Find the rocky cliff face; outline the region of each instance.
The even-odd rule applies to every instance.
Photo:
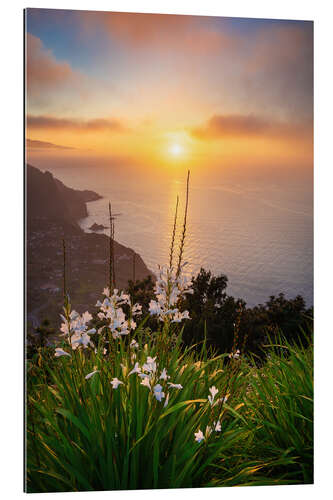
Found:
[[[68,289],[73,307],[81,313],[88,309],[93,313],[97,299],[101,297],[101,292],[108,282],[109,237],[103,234],[85,233],[79,226],[76,220],[87,215],[86,202],[99,199],[99,195],[90,190],[80,191],[69,188],[48,172],[44,173],[28,164],[26,177],[27,189],[27,240],[26,244],[27,254],[27,318],[30,331],[44,319],[48,318],[55,329],[59,328],[59,314],[62,308],[63,272],[63,257],[62,248],[64,239],[66,243],[67,262],[66,269]],[[133,279],[133,250],[115,242],[116,287],[123,289],[127,288],[128,280]],[[152,274],[139,255],[135,253],[135,279],[141,279]]]
[[[31,165],[27,165],[26,177],[27,215],[29,219],[36,217],[44,216],[52,220],[60,221],[64,220],[68,223],[75,223],[79,219],[87,216],[87,211],[86,202],[98,200],[102,197],[93,191],[85,190],[83,191],[75,190],[66,186],[49,172],[43,172]]]

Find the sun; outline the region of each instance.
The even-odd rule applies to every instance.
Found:
[[[170,155],[175,156],[173,157],[178,157],[182,155],[184,151],[184,148],[178,143],[174,143],[170,145],[169,150]]]
[[[185,130],[172,130],[164,132],[163,137],[163,153],[164,159],[168,165],[177,166],[183,165],[189,161],[189,154],[192,148],[193,143],[191,138]]]

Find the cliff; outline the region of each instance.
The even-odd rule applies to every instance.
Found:
[[[59,314],[62,308],[63,272],[63,258],[62,243],[65,238],[67,254],[66,275],[69,294],[74,308],[80,312],[87,310],[101,297],[101,292],[108,282],[109,237],[104,234],[86,233],[78,225],[77,220],[87,215],[86,203],[101,198],[98,194],[88,190],[80,191],[69,188],[48,172],[44,173],[31,165],[27,165],[26,186],[27,238],[26,242],[27,260],[26,272],[27,276],[27,310],[28,328],[36,327],[46,317],[56,329],[59,325]],[[127,288],[128,280],[133,279],[133,250],[116,242],[114,243],[116,276],[116,286],[122,289]],[[135,279],[142,279],[152,274],[139,255],[135,253]]]
[[[65,221],[68,223],[75,223],[79,219],[87,216],[87,210],[86,203],[92,201],[98,200],[102,197],[93,191],[85,190],[83,191],[75,190],[66,186],[49,172],[43,172],[31,165],[27,165],[26,176],[27,215],[29,220],[35,217],[44,216],[52,220],[61,221]]]

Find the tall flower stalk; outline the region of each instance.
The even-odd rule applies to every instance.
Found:
[[[112,291],[115,287],[115,268],[114,247],[114,218],[112,215],[112,211],[111,204],[109,201],[109,217],[110,231],[109,252],[109,290]]]
[[[66,245],[64,237],[62,241],[63,249],[63,293],[64,301],[67,294],[66,283]]]
[[[178,262],[176,276],[178,278],[181,272],[182,262],[184,250],[186,232],[187,224],[188,201],[189,199],[189,184],[190,172],[189,170],[187,174],[186,195],[186,199],[184,216],[183,227],[180,243],[179,250]]]
[[[179,310],[179,304],[186,294],[193,293],[192,281],[181,273],[186,264],[182,262],[183,258],[187,223],[190,172],[188,170],[186,188],[186,199],[183,226],[180,242],[177,269],[173,269],[173,260],[176,235],[179,200],[177,196],[173,228],[171,240],[169,267],[160,267],[155,285],[155,300],[151,300],[149,304],[150,315],[155,315],[162,323],[179,323],[186,319],[190,319],[188,310],[183,311]],[[103,292],[104,297],[103,301],[97,301],[96,306],[100,308],[97,316],[105,324],[97,330],[97,334],[107,334],[109,343],[128,334],[137,327],[134,317],[142,313],[142,306],[138,304],[132,305],[130,296],[122,291],[115,288],[114,225],[114,216],[112,212],[111,202],[109,202],[110,239],[109,244],[109,287],[105,288]],[[66,245],[63,239],[64,279],[64,313],[61,317],[63,321],[61,328],[62,335],[66,336],[69,346],[74,350],[80,347],[86,348],[90,345],[94,347],[89,334],[96,333],[95,328],[89,329],[88,324],[93,318],[88,311],[81,315],[72,309],[66,289]],[[70,354],[58,347],[55,353],[57,357]],[[133,253],[133,279],[135,275],[135,253]],[[122,306],[126,306],[130,310],[127,318]]]
[[[156,300],[151,300],[149,306],[150,315],[156,315],[161,322],[168,323],[176,323],[180,322],[184,319],[190,319],[188,311],[180,311],[179,304],[181,300],[186,294],[193,293],[192,285],[192,281],[182,274],[183,269],[186,263],[182,263],[183,258],[186,232],[189,194],[189,181],[190,171],[188,171],[186,189],[186,198],[183,227],[179,248],[178,262],[176,271],[173,267],[173,260],[175,239],[177,228],[177,224],[179,197],[177,196],[173,228],[171,240],[170,251],[169,267],[163,267],[159,266],[156,283],[154,288]]]
[[[190,319],[188,311],[180,312],[178,305],[179,302],[186,294],[193,293],[192,285],[192,281],[181,275],[177,276],[173,269],[160,266],[154,290],[155,294],[156,300],[151,300],[149,304],[149,310],[151,315],[156,315],[160,321],[176,323],[180,322],[184,319]]]
[[[177,198],[175,212],[173,229],[170,248],[170,254],[169,267],[171,270],[173,265],[173,261],[174,247],[175,239],[177,224],[178,207],[179,201],[179,197],[177,194]]]
[[[66,243],[64,237],[62,241],[63,251],[63,295],[64,307],[63,305],[64,316],[62,316],[64,323],[63,325],[62,323],[62,330],[64,333],[64,325],[67,325],[68,337],[68,343],[70,343],[70,323],[71,319],[70,302],[69,297],[67,292],[66,271],[67,273],[66,262]]]

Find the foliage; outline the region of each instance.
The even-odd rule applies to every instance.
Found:
[[[313,347],[309,338],[305,340],[310,344],[306,349],[300,341],[296,344],[291,344],[279,335],[276,340],[278,344],[271,344],[265,366],[260,369],[255,369],[251,376],[251,390],[247,392],[246,405],[249,410],[249,426],[254,429],[253,438],[253,452],[257,457],[260,452],[262,460],[268,459],[271,463],[265,467],[266,472],[275,469],[282,481],[293,482],[313,483]]]
[[[177,200],[168,268],[160,268],[156,281],[130,282],[128,293],[115,289],[114,259],[111,228],[109,267],[110,274],[109,287],[104,289],[102,301],[97,301],[98,312],[93,316],[87,311],[81,314],[73,310],[66,288],[66,255],[64,242],[64,303],[61,330],[62,343],[51,347],[51,331],[48,324],[43,324],[29,344],[27,363],[27,488],[29,492],[85,491],[267,484],[309,483],[313,481],[313,360],[312,338],[298,335],[311,318],[301,297],[288,301],[282,294],[253,309],[247,308],[245,302],[226,295],[227,277],[222,275],[215,277],[202,268],[196,279],[189,280],[182,274],[187,218],[189,179],[188,173],[184,219],[179,246],[177,266],[173,266],[178,207]],[[278,332],[279,327],[285,329],[283,338]],[[109,205],[111,227],[114,219]]]
[[[307,309],[304,300],[301,296],[297,296],[293,299],[287,299],[282,292],[277,296],[271,296],[265,303],[251,308],[246,306],[246,301],[227,295],[228,279],[226,275],[213,276],[211,272],[202,268],[196,277],[192,278],[192,287],[193,293],[186,296],[182,303],[182,307],[189,311],[190,320],[186,321],[183,336],[184,343],[189,346],[195,343],[201,342],[205,339],[208,344],[220,353],[230,352],[234,338],[234,324],[238,319],[241,311],[239,333],[244,349],[248,352],[256,353],[257,356],[264,357],[264,352],[261,348],[262,344],[266,342],[269,335],[282,331],[285,337],[290,341],[296,340],[303,329],[310,332],[312,327],[313,309]],[[128,291],[134,301],[142,304],[142,309],[145,315],[149,312],[149,303],[154,297],[154,282],[150,277],[142,281],[130,282]],[[154,330],[157,326],[157,322],[150,318],[147,324]]]
[[[26,348],[27,358],[29,359],[36,355],[40,352],[41,348],[45,347],[48,343],[50,338],[55,335],[55,330],[50,327],[50,323],[48,319],[44,319],[38,327],[34,329],[33,333],[28,333],[27,338],[27,343]]]
[[[109,354],[104,355],[101,350],[74,350],[71,355],[55,359],[49,347],[44,348],[42,363],[33,367],[28,379],[28,395],[27,464],[28,490],[32,492],[215,486],[242,484],[292,484],[312,481],[312,448],[313,444],[312,403],[312,346],[291,345],[282,339],[277,343],[283,347],[267,346],[268,356],[265,365],[259,368],[243,357],[230,359],[226,354],[216,356],[203,345],[199,351],[192,348],[181,349],[179,333],[177,329],[177,343],[171,351],[168,344],[171,334],[170,325],[164,325],[163,330],[146,342],[147,332],[143,326],[138,327],[135,334],[138,347],[133,348],[129,337],[116,339]],[[154,377],[158,377],[164,369],[170,378],[160,380],[165,396],[159,401],[155,392],[142,383],[143,378],[136,372],[129,374],[137,362],[141,368],[156,357]],[[219,390],[212,405],[208,398],[214,386]],[[111,382],[114,378],[122,382],[113,390]],[[196,438],[200,430],[205,438],[200,443]],[[170,387],[169,380],[183,389]],[[217,422],[221,423],[221,431],[215,431]],[[166,405],[167,390],[170,397]]]

